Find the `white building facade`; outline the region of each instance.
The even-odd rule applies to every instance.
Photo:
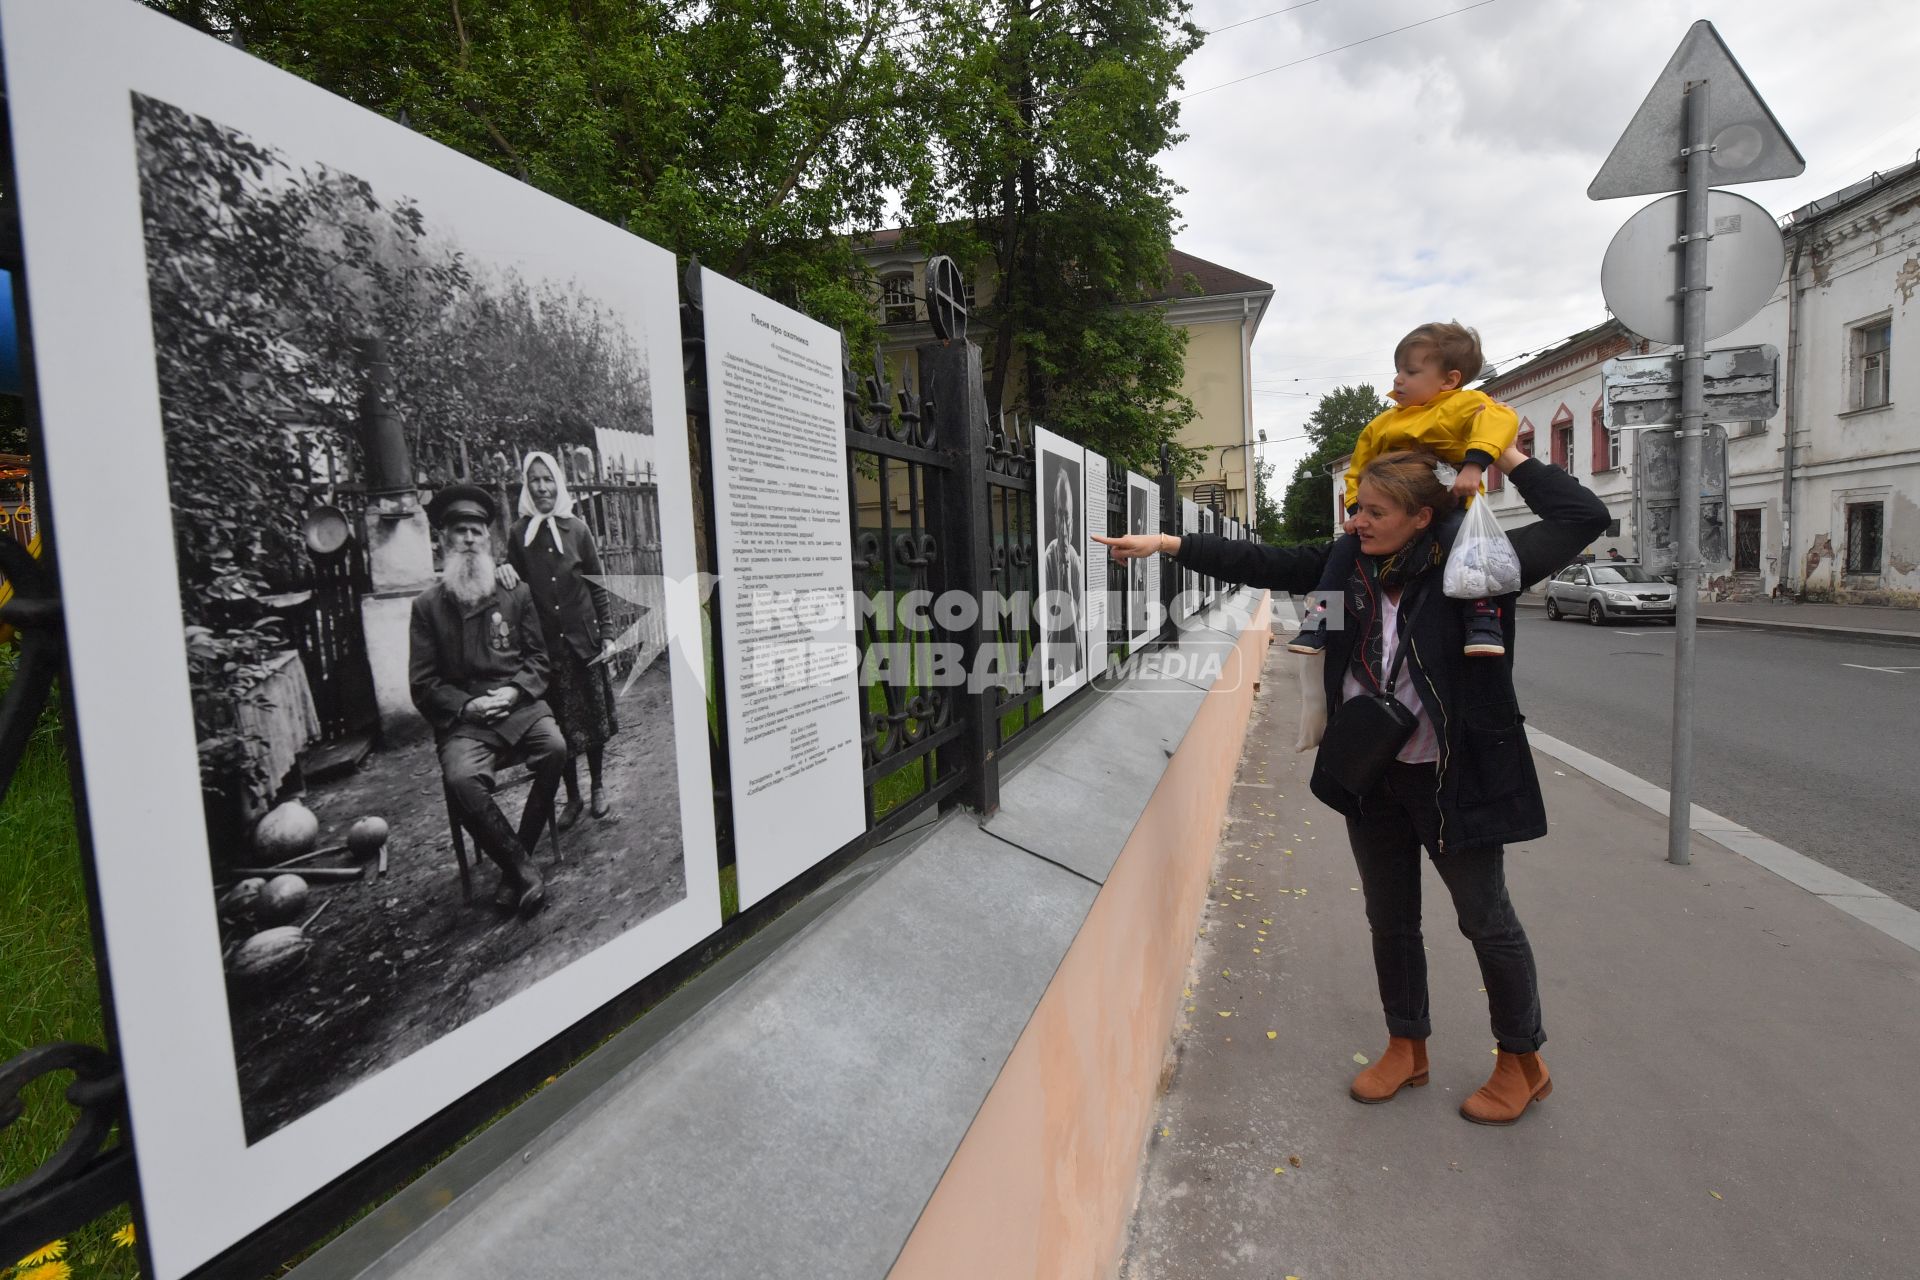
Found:
[[[1782,353],[1782,409],[1766,422],[1727,423],[1731,568],[1711,575],[1705,586],[1711,599],[1748,598],[1777,592],[1814,599],[1920,606],[1920,350],[1908,312],[1920,283],[1920,162],[1871,178],[1797,211],[1784,220],[1788,265],[1781,284],[1761,314],[1711,346],[1773,345]],[[1616,522],[1589,550],[1603,558],[1612,547],[1635,559],[1640,549],[1631,511],[1634,432],[1608,432],[1601,418],[1601,366],[1614,356],[1665,352],[1610,320],[1488,378],[1482,387],[1521,415],[1521,449],[1564,465],[1605,500]],[[1532,518],[1511,488],[1494,477],[1489,499],[1505,525],[1525,524]]]

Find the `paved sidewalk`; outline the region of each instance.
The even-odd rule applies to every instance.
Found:
[[[1348,1079],[1385,1045],[1361,900],[1341,820],[1306,793],[1309,758],[1291,752],[1298,697],[1290,657],[1276,645],[1257,702],[1194,964],[1169,1088],[1154,1122],[1124,1280],[1322,1280],[1792,1277],[1906,1278],[1920,1273],[1920,1104],[1920,953],[1729,849],[1696,835],[1691,867],[1667,865],[1665,820],[1645,805],[1537,752],[1553,834],[1509,851],[1508,882],[1539,959],[1554,1094],[1510,1129],[1474,1127],[1455,1111],[1494,1063],[1480,975],[1430,865],[1425,873],[1433,1007],[1432,1084],[1371,1108],[1347,1098]]]
[[[1743,602],[1701,603],[1698,615],[1702,621],[1724,625],[1870,637],[1902,643],[1920,643],[1920,610],[1868,605],[1802,604],[1789,601],[1758,600]],[[1523,607],[1544,608],[1544,596],[1528,592],[1519,598]]]

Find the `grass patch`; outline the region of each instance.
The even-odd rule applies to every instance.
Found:
[[[71,789],[58,716],[50,707],[39,719],[0,811],[0,932],[0,1062],[36,1045],[65,1041],[99,1045],[104,1042],[103,1021]],[[35,1081],[22,1095],[23,1116],[5,1130],[6,1140],[0,1147],[0,1183],[14,1183],[32,1172],[65,1141],[75,1113],[63,1096],[73,1077],[63,1073]],[[115,1242],[115,1234],[128,1226],[130,1212],[123,1206],[57,1245],[77,1278],[133,1276],[137,1266],[134,1251]],[[0,689],[12,682],[17,658],[11,650],[0,657]],[[17,1266],[0,1277],[25,1277],[30,1269]]]

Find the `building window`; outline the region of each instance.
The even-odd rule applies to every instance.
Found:
[[[969,278],[963,285],[963,304],[966,308],[970,316],[974,314],[977,308],[976,291],[975,283]]]
[[[1573,474],[1574,470],[1571,464],[1573,453],[1573,427],[1570,423],[1553,428],[1552,447],[1553,463]]]
[[[885,277],[882,282],[882,323],[887,324],[912,324],[916,318],[914,283],[911,273],[903,273]]]
[[[1878,502],[1847,504],[1845,570],[1848,574],[1877,575],[1882,571],[1883,505]]]
[[[1608,463],[1610,469],[1619,469],[1622,464],[1621,460],[1622,452],[1622,432],[1617,429],[1609,429],[1607,433]]]
[[[1852,364],[1854,372],[1850,407],[1856,411],[1886,406],[1890,400],[1890,319],[1879,319],[1855,327],[1852,331]]]
[[[1517,446],[1520,452],[1530,458],[1535,457],[1535,439],[1534,430],[1529,421],[1523,419],[1518,430],[1517,441]]]
[[[1762,511],[1757,509],[1735,511],[1733,568],[1736,573],[1758,573],[1760,569],[1760,557],[1762,542]]]

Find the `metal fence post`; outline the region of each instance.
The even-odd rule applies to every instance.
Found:
[[[983,605],[994,580],[987,474],[988,419],[980,348],[964,336],[964,311],[958,335],[917,348],[921,383],[936,449],[951,462],[930,504],[935,539],[947,558],[947,590],[967,593]],[[975,678],[951,691],[956,710],[964,709],[963,750],[970,776],[958,795],[984,816],[998,811],[999,687]],[[991,641],[984,606],[971,625],[953,632],[961,648],[961,669],[976,674]]]
[[[689,457],[694,470],[691,492],[695,506],[698,571],[717,575],[719,567],[717,534],[712,497],[714,486],[704,327],[700,293],[701,265],[697,257],[691,257],[681,279],[683,299],[679,309],[687,426],[690,437]],[[732,826],[731,786],[722,633],[735,620],[724,616],[722,593],[715,591],[710,599],[711,641],[708,655],[708,697],[713,709],[715,729],[708,734],[719,867],[724,869],[736,863]]]

